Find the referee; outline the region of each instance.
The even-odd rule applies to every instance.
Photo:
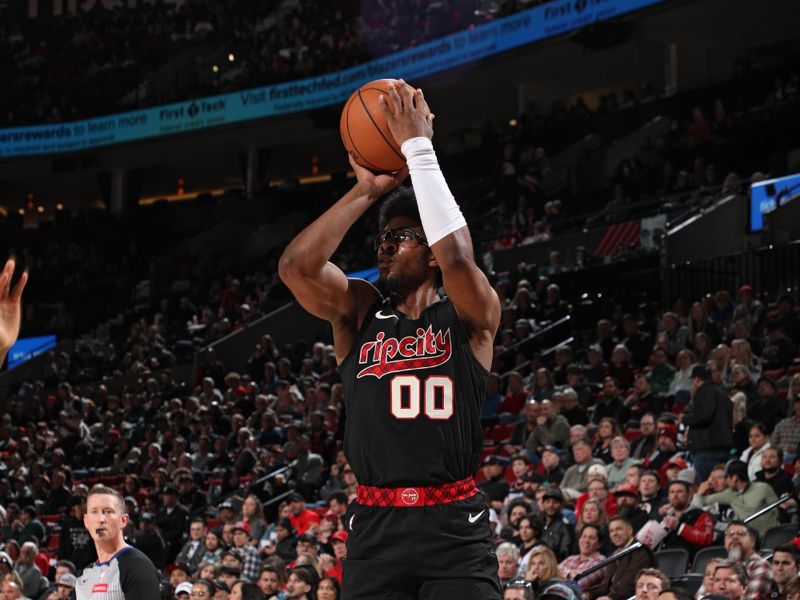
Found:
[[[123,529],[128,520],[122,495],[114,489],[97,484],[90,491],[87,498],[87,511],[84,517],[84,524],[94,541],[98,558],[96,562],[86,568],[78,579],[75,588],[77,600],[159,600],[160,592],[158,572],[148,557],[138,550],[126,544],[123,538]]]

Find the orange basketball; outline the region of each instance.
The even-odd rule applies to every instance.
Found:
[[[385,173],[399,171],[405,164],[405,160],[396,141],[389,130],[383,110],[379,103],[379,96],[388,94],[388,83],[400,84],[396,79],[381,79],[364,84],[352,94],[344,106],[340,120],[340,134],[346,150],[353,155],[358,164],[376,173]]]

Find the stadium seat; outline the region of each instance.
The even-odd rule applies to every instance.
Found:
[[[780,379],[785,374],[785,369],[781,368],[770,370],[763,372],[763,376],[768,377],[776,381]]]
[[[761,550],[773,550],[777,547],[790,542],[795,537],[798,535],[798,524],[784,524],[768,529],[764,534],[761,545]]]
[[[704,577],[702,573],[690,573],[678,577],[670,578],[671,587],[680,588],[684,590],[693,598],[699,589],[703,582]]]
[[[491,455],[498,453],[499,447],[498,445],[490,445],[492,446],[487,446],[483,448],[482,455],[481,454],[480,464],[482,465],[485,458]]]
[[[633,441],[641,437],[641,433],[640,429],[636,428],[629,428],[624,431],[624,435],[625,439],[629,441]]]
[[[52,549],[58,549],[60,544],[60,533],[54,533],[48,538],[47,548]]]
[[[504,425],[497,425],[493,428],[492,433],[492,440],[497,443],[505,442],[510,439],[511,434],[513,430],[513,424],[506,424]]]
[[[688,551],[682,548],[669,549],[663,550],[654,553],[658,563],[658,568],[669,578],[681,576],[685,574],[688,565],[689,557]]]
[[[714,558],[721,558],[723,559],[727,557],[727,552],[723,546],[709,546],[698,551],[693,560],[691,571],[696,574],[703,574],[706,566],[709,561]]]

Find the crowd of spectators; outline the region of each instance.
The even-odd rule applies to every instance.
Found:
[[[773,592],[797,594],[798,551],[790,544],[777,548],[771,566],[757,552],[758,543],[780,523],[796,523],[800,434],[800,320],[793,295],[770,296],[777,290],[719,290],[690,304],[677,298],[672,306],[645,305],[637,312],[624,313],[634,290],[596,323],[596,329],[546,355],[524,344],[538,325],[557,322],[574,311],[550,276],[558,273],[559,258],[554,256],[547,272],[529,280],[514,272],[495,282],[503,309],[483,411],[485,446],[477,480],[490,505],[500,575],[508,597],[602,598],[652,600],[669,586],[651,549],[683,548],[691,554],[722,542],[728,559],[709,568],[698,598],[710,590],[736,600],[760,599]],[[131,518],[125,535],[165,573],[164,597],[337,598],[347,534],[343,519],[357,483],[340,446],[345,419],[342,386],[329,340],[278,345],[266,334],[253,349],[245,368],[232,370],[206,344],[245,326],[283,297],[272,255],[248,272],[235,273],[220,256],[181,255],[180,290],[129,322],[111,340],[79,340],[73,353],[53,354],[41,374],[32,372],[0,404],[0,572],[5,598],[67,598],[81,569],[94,560],[94,547],[82,523],[88,489],[98,481],[121,489]],[[523,126],[519,137],[502,147],[495,185],[503,206],[484,229],[502,237],[498,247],[550,239],[565,221],[563,203],[543,195],[538,182],[549,167],[547,153],[530,142]],[[123,249],[112,270],[103,259],[104,247],[71,243],[48,245],[43,253],[21,254],[32,268],[30,295],[49,285],[53,298],[105,297],[131,290],[137,248]],[[613,183],[627,193],[675,195],[681,167],[696,149],[725,145],[723,133],[736,125],[720,105],[704,134],[702,111],[686,126],[642,149],[641,156],[622,165]],[[638,538],[648,545],[610,567],[581,578],[580,573]],[[181,355],[197,362],[192,381],[179,381],[171,370]],[[697,189],[714,189],[705,160],[691,162]],[[341,250],[338,261],[360,267],[360,239]],[[68,303],[46,325],[75,332]],[[742,520],[786,494],[792,498],[747,525]],[[137,374],[121,391],[111,391],[102,379]],[[771,95],[773,104],[794,96],[796,88],[787,84]],[[299,13],[292,13],[279,32],[306,27]],[[577,102],[571,118],[585,118],[587,109]],[[26,312],[24,328],[38,322],[35,312]],[[378,3],[390,19],[393,4]]]
[[[697,599],[713,590],[732,598],[757,598],[759,593],[780,592],[797,577],[798,549],[792,545],[777,547],[773,567],[757,553],[758,543],[781,523],[796,523],[800,430],[800,363],[797,359],[800,325],[794,299],[786,294],[769,307],[756,299],[752,287],[743,285],[734,299],[726,289],[686,307],[681,303],[650,320],[645,313],[621,315],[619,321],[599,320],[593,341],[581,358],[569,347],[560,348],[552,365],[534,356],[530,363],[530,377],[515,371],[492,375],[484,406],[486,448],[479,484],[496,512],[495,527],[501,578],[510,583],[522,578],[539,592],[555,580],[569,580],[637,539],[656,549],[684,548],[691,557],[704,548],[723,542],[730,561],[743,567],[739,596],[728,594],[716,581],[712,564]],[[646,548],[625,559],[635,563],[601,570],[578,581],[587,597],[627,598],[635,594],[638,571],[656,564]],[[542,305],[526,280],[520,280],[513,300],[504,295],[509,318],[525,320]],[[742,520],[787,496],[778,508],[746,524]],[[797,525],[792,525],[785,541],[797,535]],[[786,557],[795,570],[778,566]]]
[[[657,212],[677,214],[707,201],[747,193],[748,185],[770,177],[764,157],[792,148],[791,136],[782,135],[793,120],[787,107],[795,106],[800,95],[800,74],[796,67],[789,67],[771,79],[755,70],[749,74],[758,93],[750,92],[744,97],[723,86],[717,95],[697,94],[705,103],[690,106],[682,99],[666,100],[660,114],[669,118],[669,129],[663,134],[643,136],[636,155],[622,159],[609,179],[583,182],[589,193],[572,193],[568,188],[547,192],[547,179],[557,175],[551,157],[564,148],[565,141],[574,141],[564,133],[577,124],[586,123],[588,133],[591,124],[619,111],[633,112],[659,99],[647,85],[638,94],[626,89],[622,103],[614,92],[603,95],[592,109],[580,95],[569,105],[557,101],[546,114],[524,113],[500,133],[488,123],[483,130],[483,146],[492,152],[494,182],[487,204],[494,207],[482,224],[480,236],[489,251],[547,241],[562,232]],[[568,258],[578,269],[595,258],[582,252]],[[624,127],[640,127],[646,120],[624,122]],[[615,136],[628,135],[628,129],[615,129]],[[579,172],[583,158],[573,166]],[[768,149],[762,145],[765,139],[771,140]],[[621,245],[620,253],[629,250]]]
[[[644,535],[660,548],[686,548],[691,554],[714,543],[721,528],[741,526],[739,562],[746,568],[745,587],[783,585],[749,546],[777,524],[795,519],[795,498],[800,479],[792,478],[800,440],[800,370],[795,358],[800,336],[800,323],[792,296],[781,296],[774,305],[762,303],[747,285],[735,297],[724,289],[690,306],[677,301],[669,310],[618,315],[599,321],[589,347],[563,346],[551,359],[535,353],[525,357],[529,373],[491,374],[483,414],[487,446],[477,480],[490,503],[501,578],[506,584],[522,578],[536,591],[561,581],[572,593],[623,598],[634,594],[636,573],[657,564],[649,550],[634,551],[626,565],[573,581],[580,572]],[[194,383],[178,383],[168,370],[130,385],[119,395],[100,385],[72,385],[75,369],[65,368],[59,380],[28,382],[6,400],[0,425],[2,534],[7,563],[17,584],[29,598],[57,597],[59,585],[92,560],[93,546],[81,523],[87,491],[94,482],[110,483],[123,490],[131,519],[126,536],[169,575],[169,595],[201,578],[217,582],[220,599],[234,584],[267,596],[337,585],[347,540],[342,518],[357,483],[342,451],[343,391],[331,346],[323,342],[279,348],[267,335],[257,345],[244,371],[231,372],[207,349],[199,357]],[[531,333],[523,322],[533,317],[556,319],[572,310],[552,286],[535,290],[525,279],[498,284],[505,324],[497,339],[497,354]],[[705,448],[692,446],[692,432],[700,428],[697,403],[713,389],[729,408],[713,427],[726,431],[731,443],[702,475],[698,457]],[[164,335],[173,320],[162,317],[133,327],[143,337]],[[738,521],[787,493],[793,498],[750,524],[755,534]],[[245,300],[237,283],[231,279],[219,295]],[[113,371],[112,362],[93,364],[96,374]],[[705,585],[716,585],[713,571]]]
[[[367,60],[419,44],[539,4],[540,0],[511,0],[497,3],[484,0],[423,2],[416,0],[330,1],[316,0],[296,3],[286,9],[277,1],[231,0],[223,2],[190,0],[162,2],[141,2],[134,8],[104,9],[80,6],[74,15],[62,17],[63,27],[51,27],[58,18],[17,16],[0,21],[0,67],[13,84],[0,93],[0,126],[52,123],[107,114],[113,112],[328,73],[359,64]],[[188,52],[193,54],[165,83],[153,76],[162,66]]]

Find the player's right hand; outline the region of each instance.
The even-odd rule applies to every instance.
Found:
[[[357,187],[361,188],[364,193],[369,196],[371,200],[375,200],[395,188],[402,183],[408,175],[408,168],[406,165],[399,171],[389,174],[377,174],[357,164],[350,153],[348,157],[351,167],[354,171],[357,179]]]

